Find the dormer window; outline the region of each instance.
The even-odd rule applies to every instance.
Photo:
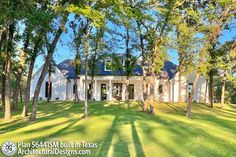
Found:
[[[104,70],[107,71],[111,71],[112,69],[112,60],[113,59],[109,58],[105,60]]]

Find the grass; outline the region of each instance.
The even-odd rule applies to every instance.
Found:
[[[20,118],[20,110],[14,112],[13,120],[7,121],[0,119],[0,144],[7,140],[28,142],[35,141],[78,141],[97,142],[98,148],[90,149],[92,154],[88,156],[96,156],[101,157],[106,156],[123,157],[130,156],[145,157],[154,157],[158,156],[165,157],[221,157],[236,157],[236,105],[227,105],[225,109],[221,110],[217,106],[213,109],[201,104],[193,104],[193,117],[190,119],[184,116],[186,104],[179,105],[172,103],[160,103],[155,106],[156,115],[148,115],[142,112],[138,103],[134,102],[129,104],[110,102],[91,102],[89,105],[89,118],[83,120],[83,103],[77,104],[70,102],[40,102],[38,106],[38,118],[36,122],[29,122],[27,118]],[[0,110],[0,116],[3,117],[3,112]]]

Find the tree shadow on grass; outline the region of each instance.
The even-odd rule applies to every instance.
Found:
[[[82,113],[82,109],[75,109],[75,106],[71,105],[73,104],[68,105],[67,103],[63,103],[57,106],[52,106],[56,104],[52,103],[47,104],[45,103],[41,103],[38,110],[38,116],[37,120],[32,122],[27,119],[30,117],[19,117],[15,120],[12,123],[12,121],[1,124],[0,125],[1,134],[3,134],[7,132],[14,131],[28,126],[42,122],[49,120],[56,119],[62,117],[68,117],[70,113],[74,113],[75,115],[78,111],[78,115],[80,113]]]
[[[139,157],[145,157],[141,142],[138,135],[135,125],[135,121],[133,118],[129,118],[121,116],[116,116],[113,120],[113,122],[111,126],[109,131],[107,132],[106,136],[102,141],[102,146],[101,144],[98,154],[97,152],[97,156],[101,157],[105,157],[109,156],[109,150],[111,149],[112,141],[115,136],[118,138],[115,143],[113,143],[114,152],[113,153],[114,156],[130,156],[130,155],[127,142],[121,134],[119,128],[122,124],[131,125],[131,128],[132,140],[135,148],[136,154]]]
[[[103,118],[101,117],[108,115],[114,117],[110,128],[104,138],[101,137],[99,149],[97,150],[96,156],[108,156],[112,145],[115,156],[131,156],[127,142],[119,131],[119,127],[124,124],[131,125],[131,137],[137,157],[141,157],[145,156],[141,141],[138,135],[139,133],[137,130],[135,125],[137,121],[142,123],[141,128],[144,133],[143,136],[161,147],[174,156],[188,156],[181,152],[185,152],[189,155],[193,154],[197,156],[202,156],[204,152],[209,155],[214,156],[230,155],[230,150],[235,151],[236,152],[235,148],[223,139],[210,134],[196,125],[175,120],[176,115],[182,116],[182,119],[186,118],[181,115],[184,111],[180,108],[170,104],[169,110],[166,112],[172,116],[165,119],[158,117],[158,111],[156,116],[151,116],[141,112],[136,112],[139,111],[137,106],[131,106],[127,110],[127,106],[123,103],[110,103],[91,102],[89,105],[89,115]],[[18,119],[12,123],[0,124],[1,131],[6,132],[16,130],[34,124],[63,117],[67,117],[73,114],[77,114],[82,113],[83,109],[82,105],[69,104],[61,102],[63,103],[57,104],[53,103],[49,104],[44,103],[39,106],[39,117],[36,122],[19,121]],[[78,132],[83,133],[85,130],[86,125],[79,125],[73,126],[82,118],[68,118],[68,120],[56,125],[63,125],[62,127],[56,128],[53,132],[41,137],[27,140],[45,140],[64,137],[69,134]],[[236,130],[234,121],[219,118],[210,110],[208,112],[212,114],[201,113],[201,108],[194,108],[194,112],[192,121],[199,120],[203,122],[212,123],[213,127],[215,125],[224,128],[232,133]],[[221,146],[227,150],[226,154],[207,147],[204,143],[199,145],[199,149],[201,152],[195,151],[195,146],[187,147],[198,137],[217,146]],[[169,134],[174,137],[172,139],[174,146],[170,145],[164,141],[160,140],[161,139],[157,133],[163,126]],[[49,125],[41,128],[22,132],[22,135],[32,133],[39,134],[43,131],[51,130],[56,126],[52,125]],[[158,124],[157,127],[152,127],[152,125],[148,125],[144,122],[149,122],[153,124]],[[117,137],[116,141],[112,143],[113,137]],[[98,123],[93,125],[99,125]]]
[[[194,114],[195,119],[201,120],[201,121],[206,123],[210,123],[214,126],[218,126],[224,129],[226,129],[231,132],[234,133],[235,133],[236,127],[236,121],[231,120],[227,119],[223,119],[218,117],[214,115],[205,115],[197,113]]]
[[[181,114],[185,112],[185,109],[179,106],[174,105],[171,103],[162,103],[164,104],[171,108],[171,109],[177,113],[180,113]]]
[[[177,122],[173,123],[174,119],[167,121],[161,118],[157,119],[152,119],[160,124],[164,124],[160,127],[155,127],[148,125],[144,120],[141,125],[141,128],[144,133],[146,139],[155,143],[160,147],[168,152],[168,156],[177,156],[181,157],[186,156],[227,156],[235,156],[236,148],[226,140],[224,138],[220,138],[214,135],[214,133],[210,134],[196,124],[191,124],[183,122]],[[157,134],[164,130],[169,137],[168,139],[163,138],[162,134]],[[222,148],[219,152],[217,148]],[[162,156],[162,154],[157,154],[157,156]]]
[[[132,140],[133,139],[136,152],[137,157],[145,157],[144,151],[142,147],[142,144],[138,135],[138,133],[136,129],[136,127],[134,121],[131,121],[132,136]]]

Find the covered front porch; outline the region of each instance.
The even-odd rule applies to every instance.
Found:
[[[125,76],[123,79],[121,76],[95,76],[93,81],[93,83],[89,77],[88,81],[88,99],[96,101],[124,101],[125,99],[125,93],[126,87],[124,83]],[[129,96],[128,96],[130,100],[141,100],[142,98],[142,78],[140,77],[133,77],[129,79],[129,84],[128,88],[129,92]],[[86,79],[82,78],[81,79],[83,86],[83,90],[85,86],[85,80]],[[85,93],[83,91],[83,96],[82,101],[85,97]]]

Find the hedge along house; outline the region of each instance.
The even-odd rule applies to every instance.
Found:
[[[98,61],[96,67],[93,83],[91,85],[91,77],[88,77],[88,99],[98,101],[106,101],[125,100],[125,87],[124,82],[126,77],[118,74],[114,74],[109,65],[113,61],[109,58]],[[39,98],[44,100],[49,96],[53,100],[74,100],[75,96],[75,86],[74,81],[76,77],[75,71],[73,65],[73,60],[68,59],[55,66],[55,72],[51,74],[50,82],[50,91],[48,94],[48,73],[46,75],[41,88]],[[178,78],[177,65],[176,65],[169,61],[165,61],[162,74],[156,77],[155,84],[155,99],[160,101],[167,102],[178,102]],[[136,64],[136,65],[133,71],[133,76],[129,80],[129,99],[134,100],[143,100],[142,83],[142,68],[140,64]],[[208,89],[206,85],[206,79],[202,77],[199,79],[194,97],[194,101],[198,102],[202,102],[206,99],[208,102]],[[85,100],[85,72],[83,67],[78,77],[77,75],[77,84],[78,96],[80,100]],[[188,92],[188,83],[186,77],[182,76],[182,88],[181,92],[182,100],[187,102]],[[31,99],[34,93],[35,87],[40,75],[42,68],[40,68],[33,76],[31,83]],[[149,76],[147,76],[147,94],[150,94]],[[195,78],[192,74],[189,79],[190,83]],[[93,84],[93,92],[91,92],[91,87]]]

